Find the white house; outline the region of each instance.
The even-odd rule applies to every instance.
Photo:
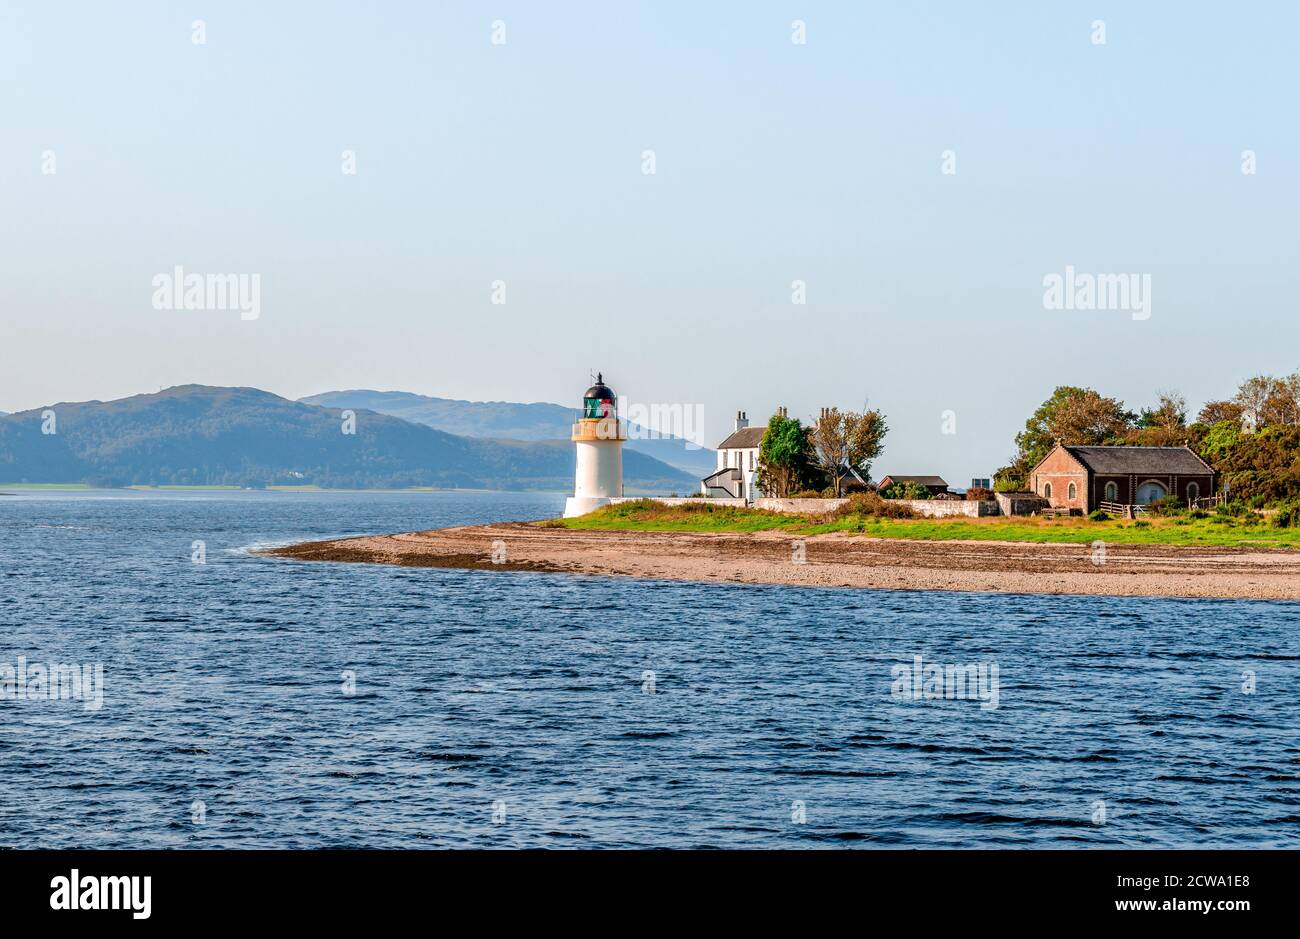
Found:
[[[759,449],[766,426],[750,427],[746,412],[737,412],[734,432],[717,446],[717,471],[701,480],[701,492],[708,496],[752,499],[759,496],[755,483],[758,467]]]

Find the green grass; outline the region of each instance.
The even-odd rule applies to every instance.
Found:
[[[797,529],[808,527],[807,517],[725,506],[666,506],[643,499],[605,507],[582,517],[571,519],[553,519],[539,524],[546,526],[587,529],[740,532],[749,532],[778,529]]]
[[[887,519],[859,516],[830,519],[710,505],[665,506],[645,500],[606,507],[579,518],[550,520],[539,524],[578,530],[612,530],[738,532],[777,530],[807,535],[841,532],[856,533],[872,537],[935,541],[1004,541],[1050,543],[1090,543],[1098,540],[1113,544],[1153,544],[1215,546],[1300,547],[1300,529],[1277,529],[1262,521],[1252,523],[1218,515],[1203,520],[1180,517],[1143,520],[1094,522],[1082,517],[1052,520],[1029,517],[966,519]]]

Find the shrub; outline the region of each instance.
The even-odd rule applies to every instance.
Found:
[[[1180,499],[1174,495],[1169,495],[1160,499],[1152,501],[1147,508],[1150,514],[1158,516],[1168,516],[1182,514],[1185,509]]]
[[[1200,508],[1197,508],[1190,511],[1189,518],[1199,520],[1210,517],[1210,513]]]
[[[1280,505],[1272,518],[1272,526],[1279,528],[1300,528],[1300,501],[1290,501]]]
[[[1098,509],[1091,512],[1088,516],[1091,521],[1098,522],[1110,521],[1110,515],[1102,510]]]
[[[982,487],[972,487],[966,491],[965,498],[968,501],[984,501],[992,499],[994,495],[993,491]]]
[[[854,479],[843,485],[842,489],[845,496],[863,492],[874,492],[874,489],[869,485]]]
[[[1133,528],[1147,528],[1151,526],[1151,522],[1143,520],[1134,521]]]
[[[878,491],[879,496],[885,499],[924,500],[932,498],[932,494],[928,488],[914,482],[907,482],[895,481]]]
[[[845,503],[826,514],[826,521],[832,521],[854,516],[885,518],[916,518],[918,514],[906,506],[894,504],[874,493],[854,493]]]
[[[821,492],[809,489],[805,489],[792,494],[789,498],[821,498],[824,496]]]

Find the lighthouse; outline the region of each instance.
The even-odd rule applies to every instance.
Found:
[[[565,518],[583,515],[623,495],[622,468],[622,446],[626,438],[618,418],[615,392],[603,383],[603,376],[598,372],[595,384],[584,393],[580,419],[573,425],[571,437],[576,446],[576,474],[574,495],[567,499],[564,514]]]

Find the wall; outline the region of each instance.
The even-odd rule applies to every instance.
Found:
[[[702,504],[722,506],[747,507],[788,514],[805,514],[816,515],[831,511],[849,500],[842,498],[760,498],[751,503],[743,499],[723,498],[667,498],[651,497],[654,501],[667,505]],[[995,516],[1001,514],[998,503],[992,500],[976,501],[946,500],[890,500],[896,504],[905,506],[926,517],[978,517]],[[609,499],[611,504],[634,501],[633,497]]]
[[[1002,514],[1010,516],[1015,515],[1030,515],[1040,510],[1047,503],[1038,496],[1026,493],[995,493],[995,500]]]
[[[716,506],[727,506],[743,508],[748,506],[748,500],[736,498],[700,498],[641,496],[635,497],[622,497],[609,499],[607,504],[618,504],[646,499],[672,506],[688,504],[704,504]]]
[[[950,500],[889,500],[895,504],[904,505],[921,515],[933,518],[962,516],[971,517],[995,516],[1001,514],[997,501],[991,500],[969,501]]]
[[[1036,469],[1031,478],[1031,485],[1035,493],[1042,495],[1046,484],[1051,483],[1050,504],[1055,507],[1075,509],[1085,514],[1089,509],[1089,498],[1087,473],[1071,455],[1061,447],[1057,447]],[[1076,494],[1074,500],[1068,497],[1070,482],[1076,483]]]
[[[844,498],[760,498],[754,501],[754,508],[783,513],[812,514],[818,514],[831,511],[848,501]]]
[[[1191,483],[1195,483],[1198,488],[1197,498],[1202,498],[1214,495],[1214,477],[1208,474],[1202,475],[1180,475],[1140,474],[1131,476],[1123,475],[1097,475],[1094,480],[1094,502],[1107,501],[1116,501],[1122,504],[1128,504],[1135,501],[1134,496],[1137,488],[1150,479],[1164,484],[1169,494],[1178,496],[1181,501],[1186,502],[1189,496],[1188,488]],[[1118,498],[1114,500],[1106,500],[1105,487],[1108,482],[1116,482],[1118,491]]]

